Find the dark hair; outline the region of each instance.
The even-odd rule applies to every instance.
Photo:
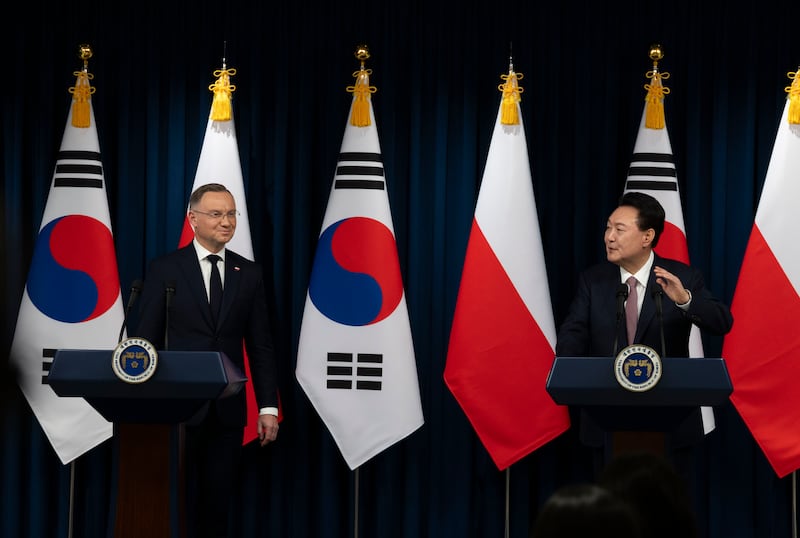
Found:
[[[226,192],[231,194],[229,190],[223,185],[218,183],[211,183],[200,186],[191,194],[189,201],[189,207],[194,208],[200,201],[205,193],[210,192]]]
[[[630,191],[623,194],[619,201],[618,206],[629,206],[637,209],[638,213],[637,224],[640,230],[644,231],[652,228],[655,232],[651,247],[655,248],[664,229],[665,221],[665,211],[657,199],[645,193],[633,191]]]
[[[612,459],[600,473],[598,483],[605,487],[630,503],[641,517],[643,531],[650,538],[693,538],[697,536],[696,522],[686,482],[667,458],[648,452],[619,454]]]
[[[641,538],[640,526],[636,514],[630,505],[605,488],[595,484],[584,483],[563,486],[554,492],[545,503],[540,511],[530,534],[531,538]]]

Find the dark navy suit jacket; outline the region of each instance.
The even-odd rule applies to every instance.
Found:
[[[167,284],[173,285],[175,290],[170,300],[169,315],[168,345],[170,351],[221,351],[241,370],[245,372],[243,341],[250,364],[250,375],[259,408],[266,407],[278,407],[276,364],[270,330],[263,275],[261,266],[231,251],[226,249],[223,299],[219,323],[214,324],[195,247],[191,244],[154,260],[150,263],[142,291],[138,325],[133,334],[147,339],[158,349],[164,349],[166,314],[165,305]],[[246,425],[246,392],[242,390],[235,395],[217,400],[216,408],[221,421],[231,426]]]
[[[703,331],[720,335],[726,334],[732,327],[733,319],[729,308],[713,296],[706,287],[701,271],[675,260],[663,258],[656,255],[653,266],[660,266],[677,276],[693,296],[687,311],[682,310],[663,293],[662,301],[664,349],[661,342],[661,325],[658,319],[653,292],[661,289],[651,271],[641,309],[634,343],[647,345],[663,357],[688,357],[691,326],[696,325]],[[628,344],[624,319],[617,321],[617,291],[620,285],[620,268],[608,261],[589,268],[580,274],[576,293],[566,317],[558,330],[556,356],[586,356],[611,357]],[[703,434],[699,409],[680,428],[680,439],[672,439],[679,444],[685,444],[701,438]],[[583,440],[596,444],[596,436],[590,434],[582,427]],[[615,337],[618,344],[615,351]]]

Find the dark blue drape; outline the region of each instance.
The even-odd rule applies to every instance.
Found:
[[[642,111],[650,44],[660,41],[667,54],[659,67],[669,73],[666,118],[676,161],[692,263],[701,268],[712,291],[730,303],[785,99],[786,74],[800,63],[797,1],[552,3],[411,0],[407,2],[90,2],[25,5],[21,16],[4,21],[6,62],[2,99],[3,254],[0,266],[2,353],[7,356],[67,114],[78,44],[89,43],[96,52],[89,65],[97,91],[93,97],[124,299],[128,283],[143,275],[147,260],[176,246],[211,103],[208,87],[224,55],[236,70],[234,109],[256,258],[265,265],[274,287],[273,329],[281,359],[280,388],[286,417],[278,443],[265,449],[246,447],[246,468],[236,505],[239,536],[353,537],[357,507],[359,536],[388,538],[430,536],[503,537],[508,477],[510,537],[524,538],[540,504],[558,485],[590,477],[590,463],[571,431],[522,460],[507,473],[498,472],[442,380],[449,332],[469,229],[500,95],[497,88],[511,52],[524,89],[522,106],[556,323],[565,315],[578,270],[602,257],[602,229],[622,189]],[[360,468],[357,481],[294,378],[294,362],[309,273],[351,98],[345,91],[358,65],[352,53],[360,42],[370,46],[374,102],[416,351],[426,425]],[[67,466],[61,465],[12,379],[5,379],[0,450],[0,537],[66,537],[71,514],[75,536],[102,537],[109,529],[115,449],[109,441]],[[791,535],[792,477],[778,479],[732,406],[717,409],[717,428],[693,454],[696,471],[691,484],[705,538],[771,538]],[[705,339],[706,356],[720,354],[722,339]]]

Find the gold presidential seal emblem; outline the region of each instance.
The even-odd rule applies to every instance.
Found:
[[[661,358],[655,350],[648,346],[639,344],[632,344],[622,349],[616,357],[614,365],[616,379],[623,388],[635,392],[643,392],[651,389],[659,382],[662,372]]]
[[[112,367],[116,376],[124,382],[135,384],[144,382],[151,378],[157,368],[158,354],[153,345],[146,339],[135,337],[131,337],[120,342],[113,352]]]

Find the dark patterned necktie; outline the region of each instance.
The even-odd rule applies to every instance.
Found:
[[[220,256],[213,254],[206,257],[211,262],[212,266],[210,281],[210,297],[209,301],[212,313],[214,317],[214,322],[218,321],[222,300],[222,282],[220,272],[217,263],[221,260]]]

